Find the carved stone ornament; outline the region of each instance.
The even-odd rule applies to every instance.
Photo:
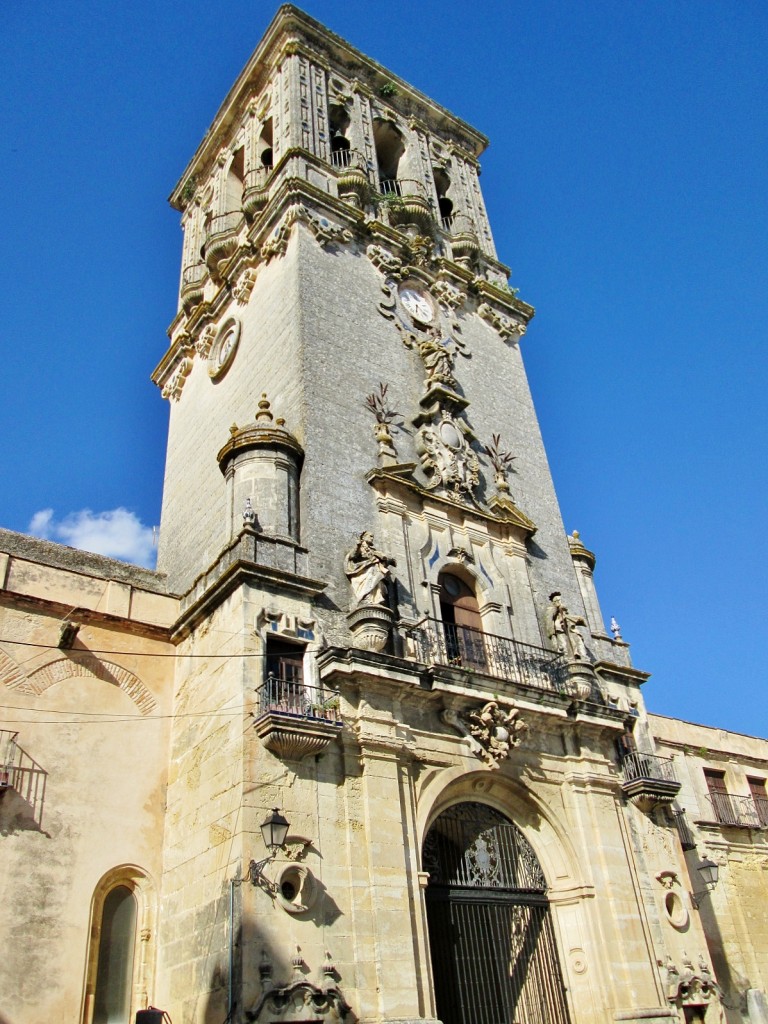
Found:
[[[684,958],[680,970],[668,955],[663,967],[666,975],[666,993],[668,1001],[677,1006],[703,1006],[719,1001],[720,990],[712,975],[708,965],[702,955],[699,956],[698,971],[687,954],[683,954]]]
[[[276,227],[270,239],[262,245],[261,256],[265,262],[269,262],[273,257],[281,256],[286,252],[293,225],[298,222],[304,223],[313,233],[318,242],[324,246],[333,242],[348,242],[352,240],[354,234],[348,229],[334,224],[326,218],[313,215],[303,204],[293,204],[288,210],[281,224]]]
[[[510,318],[500,313],[487,303],[481,303],[478,309],[478,314],[494,328],[503,340],[513,339],[518,341],[526,332],[527,326],[524,322]]]
[[[466,293],[462,291],[448,282],[439,280],[433,285],[431,290],[437,299],[446,306],[453,310],[460,308],[466,300]]]
[[[474,500],[474,491],[479,481],[480,470],[478,458],[468,442],[467,435],[471,433],[465,422],[453,416],[447,409],[442,409],[439,423],[422,426],[416,437],[417,450],[424,469],[428,476],[427,489],[433,489],[441,485],[457,497],[468,497]]]
[[[367,247],[366,254],[375,267],[383,272],[388,276],[397,278],[401,276],[403,272],[403,264],[401,259],[379,245],[372,244]]]
[[[216,336],[217,330],[215,324],[207,324],[201,331],[196,341],[195,346],[196,351],[201,358],[207,359],[209,355],[211,347]]]
[[[181,395],[185,381],[192,369],[193,359],[186,357],[181,359],[177,367],[163,387],[161,393],[163,398],[175,401],[178,401]]]
[[[329,953],[322,968],[322,984],[316,985],[306,979],[305,974],[307,967],[300,949],[296,946],[296,954],[291,958],[292,976],[287,983],[282,984],[274,980],[274,968],[268,955],[263,951],[259,969],[262,991],[261,997],[251,1008],[245,1010],[245,1019],[252,1024],[264,1024],[275,1021],[296,1022],[321,1020],[330,1024],[341,1024],[351,1011],[337,983],[338,975]]]
[[[373,392],[366,397],[365,402],[366,408],[375,416],[374,433],[378,446],[378,459],[380,464],[385,466],[397,464],[397,451],[391,433],[391,426],[398,416],[397,412],[390,407],[387,395],[388,385],[380,382],[378,391]]]
[[[496,700],[491,700],[476,710],[465,713],[460,713],[453,709],[444,710],[442,720],[469,739],[474,753],[491,768],[498,768],[502,762],[508,758],[511,749],[519,745],[528,728],[527,723],[522,719],[514,701],[510,701],[506,709]]]
[[[246,269],[242,272],[232,290],[232,294],[235,300],[240,304],[247,304],[254,286],[257,275],[257,269],[253,267]]]

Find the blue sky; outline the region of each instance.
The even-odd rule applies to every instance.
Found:
[[[765,51],[768,9],[762,0],[705,3],[549,0],[351,4],[317,0],[303,9],[491,137],[481,177],[500,258],[514,268],[511,282],[538,311],[522,345],[565,522],[598,554],[596,580],[604,614],[619,619],[637,666],[652,673],[645,699],[658,712],[768,737],[765,694],[766,576],[766,245],[768,227]],[[151,559],[151,527],[159,523],[167,411],[149,375],[165,350],[165,329],[174,315],[181,245],[178,216],[165,201],[222,100],[277,8],[271,3],[56,2],[35,6],[8,0],[0,46],[2,186],[4,371],[0,380],[0,525],[94,547],[108,538],[113,555]]]

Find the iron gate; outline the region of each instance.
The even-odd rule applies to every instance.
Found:
[[[569,1024],[565,992],[551,923],[544,875],[532,848],[518,828],[493,809],[478,803],[465,803],[449,808],[435,821],[425,838],[422,867],[431,874],[426,892],[428,921],[438,1018],[445,1024]]]

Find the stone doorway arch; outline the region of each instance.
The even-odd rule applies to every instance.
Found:
[[[499,811],[484,803],[468,802],[451,805],[439,815],[428,831],[423,844],[423,869],[430,874],[425,897],[438,1019],[445,1024],[570,1024],[563,980],[550,914],[546,880],[535,853],[521,831]]]

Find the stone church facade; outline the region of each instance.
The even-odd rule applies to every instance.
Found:
[[[595,557],[577,534],[565,534],[521,358],[521,342],[534,310],[515,295],[495,251],[478,179],[484,137],[292,6],[283,6],[231,91],[171,197],[185,229],[179,305],[155,379],[171,408],[158,566],[153,572],[0,531],[0,837],[4,855],[0,1019],[3,1024],[127,1024],[158,1006],[177,1024],[328,1021],[558,1024],[766,1020],[768,930],[765,925],[768,743],[648,715],[641,690],[647,674],[633,667],[619,628],[606,631],[594,584]]]

